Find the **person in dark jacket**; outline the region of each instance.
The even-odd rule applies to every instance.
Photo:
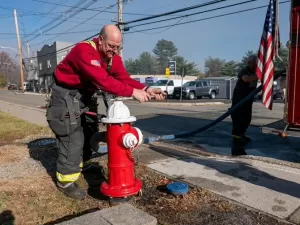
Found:
[[[232,134],[233,142],[232,155],[245,155],[246,153],[243,146],[252,140],[245,135],[248,128],[251,122],[252,116],[252,108],[254,97],[245,103],[240,107],[235,110],[231,115],[232,121]],[[256,89],[258,77],[255,73],[257,57],[253,55],[248,58],[248,65],[240,71],[238,75],[238,79],[233,93],[232,103],[232,107],[234,106]]]
[[[92,135],[99,130],[97,122],[90,124],[91,118],[87,111],[97,113],[97,99],[93,96],[99,89],[104,92],[107,92],[116,96],[132,97],[140,102],[144,102],[148,101],[153,97],[158,100],[164,99],[165,95],[162,90],[148,87],[131,78],[124,67],[122,60],[118,53],[121,46],[121,42],[122,38],[120,30],[114,25],[106,25],[102,29],[98,38],[88,41],[78,43],[58,65],[54,72],[54,82],[51,87],[51,96],[47,110],[47,119],[49,126],[56,135],[58,150],[58,154],[56,175],[58,188],[69,197],[77,199],[84,199],[86,195],[85,190],[81,189],[76,183],[82,172],[92,172],[93,168],[90,160],[92,153],[90,142]]]

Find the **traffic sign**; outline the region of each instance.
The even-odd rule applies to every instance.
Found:
[[[167,78],[170,76],[170,69],[168,68],[165,69],[165,74]]]

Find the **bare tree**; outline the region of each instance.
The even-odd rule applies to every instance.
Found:
[[[16,64],[12,58],[11,58],[7,52],[2,51],[1,53],[0,51],[0,72],[3,72],[1,73],[6,74],[6,76],[11,72],[15,70],[16,70]]]

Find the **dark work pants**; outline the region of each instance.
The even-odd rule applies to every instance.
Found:
[[[252,110],[253,100],[250,100],[242,105],[242,106],[238,108],[231,114],[232,122],[232,135],[239,136],[244,136],[251,122],[252,118]],[[232,106],[236,105],[238,102],[233,101],[233,102]]]
[[[56,135],[58,149],[57,170],[57,177],[59,182],[66,183],[76,181],[79,177],[81,169],[80,164],[87,161],[91,158],[92,152],[90,144],[90,140],[93,134],[98,131],[98,124],[92,117],[86,114],[82,113],[82,110],[88,107],[88,111],[91,111],[97,113],[97,101],[90,95],[83,95],[77,92],[76,96],[69,94],[69,90],[58,86],[55,83],[52,88],[50,105],[47,109],[47,119],[49,126]],[[66,98],[73,104],[72,106],[72,110],[66,105]],[[71,116],[73,112],[75,116],[75,122],[72,123]],[[72,91],[76,93],[76,89]]]

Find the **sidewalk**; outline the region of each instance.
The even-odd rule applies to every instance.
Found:
[[[178,180],[182,180],[186,182],[206,189],[223,197],[231,200],[239,204],[294,223],[300,224],[300,176],[300,169],[287,166],[281,165],[271,160],[267,162],[248,157],[244,158],[240,157],[236,158],[217,154],[212,155],[208,154],[199,155],[201,152],[199,148],[192,153],[187,151],[184,147],[168,143],[153,143],[155,144],[141,146],[139,155],[140,161],[148,166],[149,168]],[[47,124],[45,116],[45,110],[31,108],[4,102],[0,102],[0,110],[11,114],[25,120],[42,125]],[[268,143],[271,148],[272,143]]]

